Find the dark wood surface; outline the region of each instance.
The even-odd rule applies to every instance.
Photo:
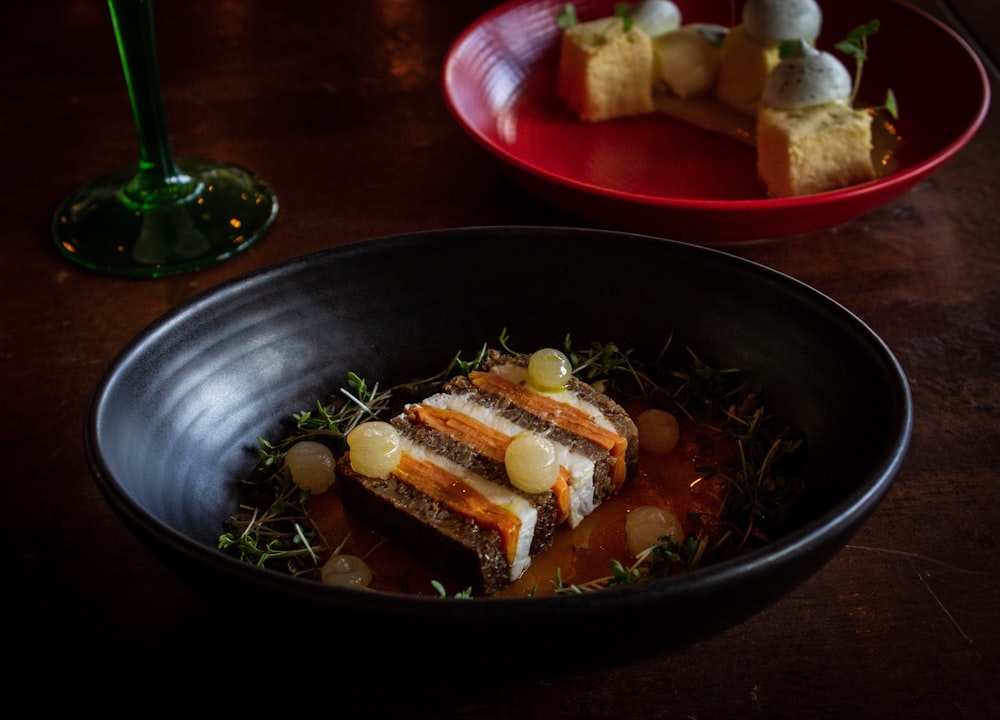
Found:
[[[144,718],[200,708],[250,717],[280,713],[417,717],[577,718],[980,718],[1000,716],[1000,287],[1000,172],[1000,115],[994,109],[969,145],[930,179],[882,209],[832,230],[726,248],[805,281],[844,304],[872,326],[896,353],[910,379],[916,409],[912,450],[892,491],[862,531],[817,575],[759,616],[695,646],[633,665],[567,676],[491,678],[480,687],[455,687],[444,669],[427,677],[402,676],[389,667],[350,668],[351,648],[328,647],[329,665],[301,664],[312,618],[274,618],[273,628],[240,628],[164,570],[134,539],[102,499],[88,471],[82,437],[88,402],[107,363],[135,333],[179,302],[228,278],[306,251],[383,235],[431,228],[501,224],[580,225],[513,186],[451,120],[441,98],[440,70],[449,42],[494,3],[428,0],[363,2],[161,1],[156,12],[164,95],[175,153],[217,157],[251,166],[272,182],[282,202],[274,229],[248,252],[214,269],[162,280],[132,281],[95,275],[68,264],[55,251],[47,229],[56,204],[80,181],[135,160],[135,136],[106,5],[94,0],[13,3],[0,26],[0,351],[5,541],[4,618],[3,662],[9,693],[42,707],[127,709]],[[993,0],[921,1],[915,4],[942,18],[994,18]],[[476,648],[460,644],[455,657],[464,662]],[[622,632],[643,634],[623,617]]]

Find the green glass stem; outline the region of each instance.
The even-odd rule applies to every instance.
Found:
[[[94,271],[137,277],[156,277],[199,269],[226,259],[250,246],[272,223],[278,211],[278,200],[267,183],[239,165],[206,159],[174,160],[168,136],[159,76],[151,0],[107,0],[132,107],[139,148],[139,164],[113,171],[81,185],[62,202],[53,219],[52,230],[57,249],[68,259]]]
[[[174,160],[167,132],[157,57],[151,0],[108,0],[115,34],[131,103],[139,145],[139,171],[123,191],[125,199],[134,203],[140,209],[151,209],[183,199],[198,191],[198,181],[180,171]]]

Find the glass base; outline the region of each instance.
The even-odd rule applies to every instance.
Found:
[[[250,246],[273,222],[278,210],[278,201],[270,187],[247,169],[231,164],[199,159],[178,161],[179,169],[198,183],[193,192],[175,202],[152,208],[143,208],[124,194],[124,188],[137,176],[137,168],[124,169],[93,180],[80,187],[63,202],[54,218],[52,228],[56,246],[67,258],[91,270],[114,275],[141,277],[157,277],[201,269],[225,260]]]

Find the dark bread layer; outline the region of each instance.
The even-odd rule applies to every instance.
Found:
[[[509,569],[498,532],[481,529],[471,520],[450,511],[446,507],[392,476],[385,480],[361,476],[350,467],[349,453],[341,457],[337,464],[338,486],[346,510],[382,534],[392,538],[429,564],[446,569],[457,577],[466,578],[481,592],[492,594],[510,583]]]

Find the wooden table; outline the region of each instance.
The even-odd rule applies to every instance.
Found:
[[[0,370],[3,380],[4,523],[11,573],[4,575],[4,664],[8,698],[75,709],[132,709],[140,718],[199,708],[253,716],[328,713],[407,717],[974,718],[1000,717],[1000,284],[1000,114],[994,109],[971,144],[930,179],[882,209],[829,231],[726,248],[807,282],[852,309],[888,342],[909,375],[916,407],[912,449],[893,491],[860,533],[814,578],[755,618],[695,646],[627,667],[549,678],[495,678],[480,687],[452,687],[445,672],[400,678],[388,667],[349,668],[350,648],[328,648],[333,666],[297,665],[298,650],[309,646],[309,618],[277,618],[262,640],[249,643],[225,617],[161,567],[135,540],[105,503],[88,472],[82,437],[89,399],[107,363],[134,334],[176,304],[233,276],[306,251],[377,236],[431,228],[500,224],[580,225],[510,184],[450,118],[441,98],[439,73],[448,44],[494,3],[433,0],[359,2],[163,1],[156,8],[165,103],[176,154],[217,157],[251,166],[272,182],[282,201],[272,232],[246,253],[211,270],[159,280],[123,280],[92,274],[67,263],[54,249],[48,227],[57,202],[83,179],[135,161],[135,136],[106,6],[92,0],[54,0],[7,7],[0,35],[0,298]],[[915,3],[938,17],[995,17],[992,0],[963,0],[946,9],[936,0]],[[979,28],[983,46],[996,37],[994,22]]]

